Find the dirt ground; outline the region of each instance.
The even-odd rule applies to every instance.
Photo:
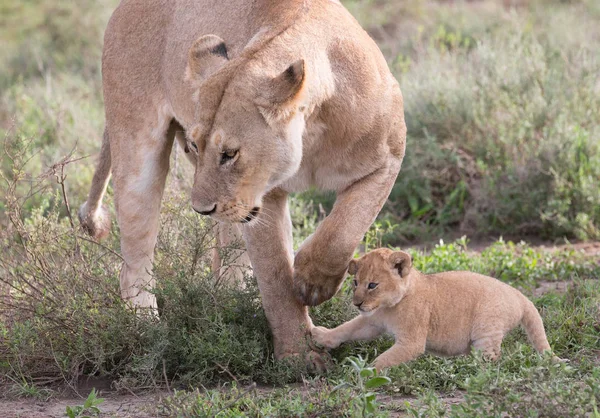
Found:
[[[66,407],[71,406],[82,405],[85,400],[78,397],[72,398],[52,399],[46,402],[38,400],[24,399],[20,400],[8,401],[0,400],[0,418],[52,418],[65,417]],[[166,393],[151,394],[138,396],[130,395],[124,395],[102,394],[99,396],[106,399],[99,407],[101,411],[100,417],[139,418],[157,417],[154,407],[159,401],[161,396],[166,396]]]
[[[156,406],[162,398],[168,396],[169,392],[157,392],[152,394],[140,395],[118,395],[109,393],[99,394],[105,401],[98,407],[102,410],[98,417],[105,418],[152,418],[161,416],[156,410]],[[68,398],[54,398],[48,401],[26,399],[10,401],[0,401],[0,418],[62,418],[66,416],[65,412],[67,406],[83,405],[84,399],[77,397]],[[385,395],[378,398],[380,402],[391,406],[396,405],[401,410],[405,401],[414,401],[413,399],[403,396],[395,396]],[[443,398],[443,402],[449,405],[460,403],[463,399],[458,391],[454,396]],[[391,412],[390,417],[406,417],[406,412]]]

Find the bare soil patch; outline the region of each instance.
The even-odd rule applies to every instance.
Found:
[[[7,400],[0,401],[0,417],[5,418],[51,418],[66,417],[65,413],[67,406],[83,405],[84,399],[77,397],[71,398],[52,399],[48,401],[25,399],[6,401]],[[100,417],[139,418],[145,418],[156,417],[155,405],[160,401],[161,396],[165,396],[167,394],[155,393],[156,394],[138,395],[127,395],[105,394],[99,395],[106,400],[99,407],[101,411]]]

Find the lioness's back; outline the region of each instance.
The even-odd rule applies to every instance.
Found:
[[[368,101],[370,97],[382,99],[381,91],[390,90],[384,81],[391,76],[385,60],[377,46],[346,9],[338,2],[330,0],[289,0],[281,1],[261,0],[250,2],[229,0],[123,0],[113,14],[106,30],[103,69],[105,94],[115,95],[108,100],[119,100],[118,94],[138,97],[142,106],[149,102],[168,99],[182,126],[194,120],[195,108],[191,99],[194,92],[184,78],[188,52],[194,41],[204,34],[215,34],[226,41],[229,58],[235,58],[256,34],[267,29],[295,27],[292,50],[305,49],[306,59],[318,51],[328,54],[332,69],[336,74],[337,92],[344,98],[335,106],[338,110],[346,105],[349,96],[357,94],[363,98],[365,106],[377,105]],[[345,119],[344,124],[353,122]],[[361,109],[347,109],[357,112]],[[368,123],[363,122],[368,131]]]

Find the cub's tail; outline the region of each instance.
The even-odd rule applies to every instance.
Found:
[[[527,335],[533,346],[540,354],[546,351],[551,351],[546,335],[541,317],[533,303],[524,297],[524,311],[521,323],[525,330]]]
[[[105,238],[110,232],[111,223],[108,211],[102,205],[102,201],[110,178],[112,165],[108,132],[105,130],[99,159],[93,179],[89,195],[87,200],[81,207],[78,214],[82,228],[90,235],[97,239]]]

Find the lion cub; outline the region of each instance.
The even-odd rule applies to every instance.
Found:
[[[395,345],[375,359],[375,368],[379,370],[412,360],[427,351],[438,355],[449,356],[469,353],[472,347],[482,351],[487,358],[494,360],[500,356],[502,337],[521,323],[537,352],[550,350],[541,318],[532,302],[516,289],[496,279],[471,272],[448,272],[426,275],[412,268],[411,255],[401,251],[394,252],[388,249],[378,249],[367,254],[360,259],[351,261],[348,270],[349,274],[355,275],[353,304],[360,310],[360,315],[334,329],[315,327],[310,330],[314,340],[326,348],[335,348],[345,341],[371,339],[385,332],[395,335]]]

